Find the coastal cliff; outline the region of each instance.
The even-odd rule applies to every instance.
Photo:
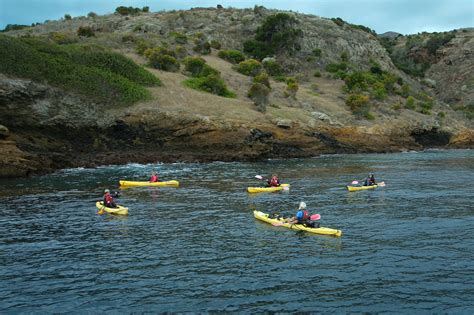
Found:
[[[259,7],[253,9],[195,9],[187,11],[148,13],[132,16],[111,15],[100,17],[83,17],[65,21],[54,21],[6,34],[15,38],[27,35],[52,41],[54,45],[99,45],[125,56],[160,80],[163,84],[145,85],[146,95],[141,100],[120,104],[88,95],[86,90],[76,90],[53,80],[43,80],[5,70],[0,76],[0,177],[13,177],[46,172],[68,167],[86,167],[133,162],[215,161],[254,160],[269,158],[307,157],[325,153],[394,152],[436,147],[447,148],[474,148],[473,123],[468,114],[473,101],[473,62],[471,46],[474,38],[472,29],[455,34],[449,45],[441,47],[427,72],[428,83],[399,70],[374,34],[357,28],[348,23],[307,15],[290,13],[297,21],[297,27],[302,30],[303,39],[293,54],[277,54],[273,58],[282,65],[285,77],[294,77],[298,83],[296,91],[290,95],[289,80],[281,80],[280,76],[270,76],[268,98],[265,110],[259,109],[248,94],[256,79],[236,70],[236,65],[222,58],[221,50],[241,50],[245,40],[253,36],[265,18],[278,12]],[[182,35],[180,45],[183,56],[201,56],[204,63],[215,69],[234,97],[224,97],[191,88],[182,83],[191,77],[186,70],[170,71],[150,66],[150,59],[136,51],[137,41],[146,40],[153,47],[157,45],[178,50],[176,40],[178,33]],[[370,94],[377,90],[348,90],[348,77],[357,71],[394,77],[393,91],[379,97]],[[351,94],[370,99],[370,111],[356,112],[349,101]],[[193,38],[198,32],[214,45],[205,54],[195,51],[196,42],[184,38]],[[85,25],[91,27],[96,35],[89,37],[76,36],[77,29]],[[407,96],[402,91],[408,85],[416,105],[408,106]],[[332,71],[330,65],[348,64],[342,73]],[[57,43],[58,39],[70,38],[71,43]],[[462,59],[456,47],[462,47]],[[454,64],[449,72],[444,68]]]

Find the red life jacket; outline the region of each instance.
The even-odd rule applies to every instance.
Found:
[[[277,177],[272,177],[269,184],[271,185],[269,186],[275,187],[279,186],[279,184],[280,186],[279,181]]]
[[[310,218],[310,215],[308,211],[306,210],[304,210],[303,215],[303,220],[306,220]]]
[[[150,182],[158,182],[158,176],[156,175],[152,175],[150,179]]]
[[[109,194],[111,193],[106,193],[106,195],[104,197],[105,203],[108,204],[113,203],[113,197]]]

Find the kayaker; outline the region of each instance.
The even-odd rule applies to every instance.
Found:
[[[271,178],[267,180],[268,187],[276,187],[280,186],[280,182],[276,174],[273,174]]]
[[[296,216],[290,218],[286,220],[285,219],[285,223],[296,224],[303,224],[307,223],[310,217],[309,213],[306,208],[306,203],[304,202],[300,202],[299,205],[298,212],[297,210]]]
[[[117,205],[116,205],[112,196],[109,189],[105,189],[104,194],[104,198],[103,203],[105,207],[112,208],[117,208]]]
[[[158,177],[157,172],[152,172],[152,174],[149,181],[152,182],[158,182]]]
[[[364,182],[364,186],[369,186],[376,185],[376,182],[373,174],[371,173],[370,173],[367,178],[366,178]]]

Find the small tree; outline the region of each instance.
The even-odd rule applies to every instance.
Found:
[[[194,42],[195,46],[194,45],[193,50],[201,54],[206,55],[211,53],[211,46],[207,39],[203,33],[197,33],[195,36]]]
[[[266,107],[269,102],[269,97],[270,89],[266,86],[263,84],[256,82],[251,86],[251,87],[248,93],[248,97],[253,100],[255,105],[256,105],[258,111],[262,112],[266,112]]]
[[[262,70],[263,68],[262,64],[258,61],[254,59],[249,59],[239,63],[237,67],[237,71],[245,75],[250,76],[255,76],[259,74]]]
[[[270,88],[270,86],[269,77],[267,73],[263,72],[254,77],[253,82],[256,83],[260,83]]]
[[[232,63],[237,64],[245,60],[245,55],[241,52],[237,50],[222,50],[218,52],[218,56],[221,58],[226,60]]]
[[[80,26],[77,31],[78,36],[89,37],[94,37],[95,35],[95,33],[91,26]]]
[[[65,20],[71,20],[72,18],[70,14],[65,14],[64,17]]]
[[[89,12],[87,16],[91,18],[96,18],[98,15],[94,12]]]

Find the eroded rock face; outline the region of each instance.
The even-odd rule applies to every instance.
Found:
[[[54,88],[24,80],[0,76],[0,177],[13,177],[48,172],[65,167],[92,166],[104,164],[119,164],[132,162],[145,163],[160,161],[212,161],[255,160],[272,157],[286,158],[312,156],[323,153],[390,152],[418,149],[429,146],[473,147],[474,132],[467,128],[443,130],[435,120],[415,123],[375,125],[371,127],[332,125],[327,123],[331,118],[326,114],[318,112],[308,112],[308,118],[326,123],[310,127],[307,123],[285,119],[242,122],[180,112],[168,112],[157,110],[130,111],[126,110],[103,111],[99,104],[92,104],[77,96],[62,92]]]

